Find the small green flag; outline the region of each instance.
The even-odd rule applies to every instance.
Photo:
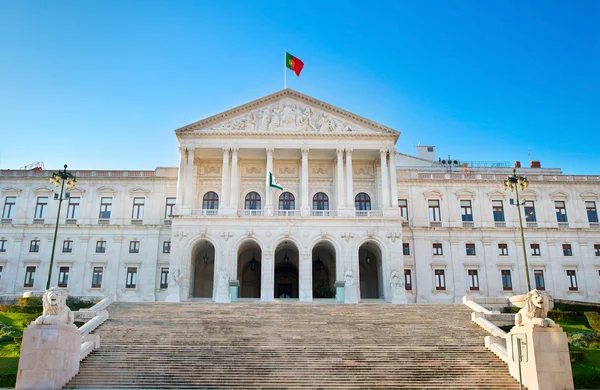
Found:
[[[283,188],[279,183],[279,182],[270,171],[269,174],[269,186],[272,187],[276,188],[280,190],[283,190]]]

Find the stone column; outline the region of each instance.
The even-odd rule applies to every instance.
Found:
[[[179,157],[180,155],[179,164],[178,176],[177,187],[177,192],[176,205],[180,207],[183,203],[183,188],[184,184],[185,164],[185,150],[180,147],[179,150]]]
[[[274,300],[274,252],[263,252],[262,256],[261,273],[261,301],[266,302],[270,302]]]
[[[396,152],[392,149],[389,153],[389,166],[390,188],[390,205],[393,209],[398,207],[398,195],[397,180],[396,173],[395,156]]]
[[[382,209],[389,208],[390,206],[389,175],[387,169],[387,149],[380,149],[380,154],[381,176],[381,187],[382,201]]]
[[[354,209],[353,180],[352,156],[353,149],[346,149],[346,206],[351,209]]]
[[[302,253],[299,257],[299,302],[311,302],[313,299],[312,289],[313,285],[312,274],[312,253]]]
[[[237,209],[238,205],[238,155],[239,148],[232,148],[231,150],[232,154],[231,159],[232,157],[231,166],[231,175],[230,198],[230,202],[229,206],[233,209],[234,213]]]
[[[273,171],[273,156],[274,148],[267,148],[266,151],[267,155],[266,170],[266,176],[265,199],[265,215],[269,216],[273,216],[273,209],[270,182],[270,175]]]
[[[308,153],[310,149],[306,148],[301,149],[302,157],[302,172],[301,193],[302,191],[301,198],[301,216],[308,216],[310,212],[309,201],[308,196],[309,198],[308,181]]]
[[[229,198],[228,188],[229,189],[228,185],[229,173],[229,160],[230,148],[222,148],[223,155],[222,176],[222,182],[221,197],[219,201],[219,209],[225,208],[228,204]]]
[[[344,188],[343,165],[343,159],[344,149],[336,149],[337,157],[337,180],[336,185],[337,195],[336,193],[337,199],[337,206],[338,210],[345,206],[344,197]]]
[[[193,185],[193,175],[195,148],[188,148],[187,152],[188,154],[187,168],[186,179],[186,187],[185,192],[184,205],[185,205],[191,208],[193,207],[192,195]]]

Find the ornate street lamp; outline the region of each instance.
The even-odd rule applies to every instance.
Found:
[[[517,175],[516,173],[516,169],[513,169],[513,173],[512,176],[508,176],[504,183],[504,190],[508,189],[512,192],[514,191],[516,194],[516,204],[513,203],[511,198],[511,204],[515,205],[518,210],[520,231],[522,242],[523,255],[525,268],[526,279],[527,287],[527,291],[531,291],[531,286],[529,272],[526,249],[525,244],[523,227],[522,220],[521,210],[520,206],[526,202],[521,203],[519,196],[519,189],[522,191],[528,187],[528,181],[526,177]]]
[[[76,177],[66,170],[68,165],[64,164],[64,170],[53,173],[49,181],[57,187],[61,186],[60,195],[55,194],[54,199],[59,201],[57,216],[54,233],[53,242],[46,286],[47,291],[50,287],[52,270],[54,258],[55,249],[57,237],[57,233],[60,217],[61,205],[63,200],[68,199],[68,193],[63,199],[63,194],[65,183],[67,188],[73,187],[77,184]]]

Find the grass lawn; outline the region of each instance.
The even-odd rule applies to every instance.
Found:
[[[567,333],[569,334],[577,332],[585,332],[596,333],[592,328],[590,328],[585,317],[579,317],[575,320],[570,320],[572,321],[566,320],[556,321],[563,329]]]
[[[18,368],[18,364],[20,349],[20,343],[16,343],[13,341],[6,341],[1,343],[0,344],[0,374],[11,373],[16,373]],[[18,313],[0,312],[0,321],[3,323],[12,327],[21,335],[23,331],[23,322],[27,320],[31,317],[31,314],[23,313]]]

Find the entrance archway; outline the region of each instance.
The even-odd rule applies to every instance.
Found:
[[[248,241],[240,246],[238,250],[237,277],[240,284],[240,298],[260,298],[261,286],[261,266],[262,252],[260,246],[255,241]]]
[[[280,244],[279,244],[275,252],[274,298],[299,298],[299,253],[297,248],[292,242],[286,241]]]
[[[383,298],[382,271],[381,252],[379,247],[374,241],[363,243],[359,249],[359,261],[360,283],[360,293],[361,299],[374,299]]]
[[[192,255],[192,276],[193,274],[192,286],[193,286],[191,295],[192,297],[213,298],[214,276],[215,247],[208,240],[203,240],[195,245]]]
[[[335,292],[334,288],[336,279],[336,264],[335,249],[331,243],[327,242],[320,242],[314,246],[312,252],[312,281],[313,299],[326,298],[332,298],[335,296]]]

